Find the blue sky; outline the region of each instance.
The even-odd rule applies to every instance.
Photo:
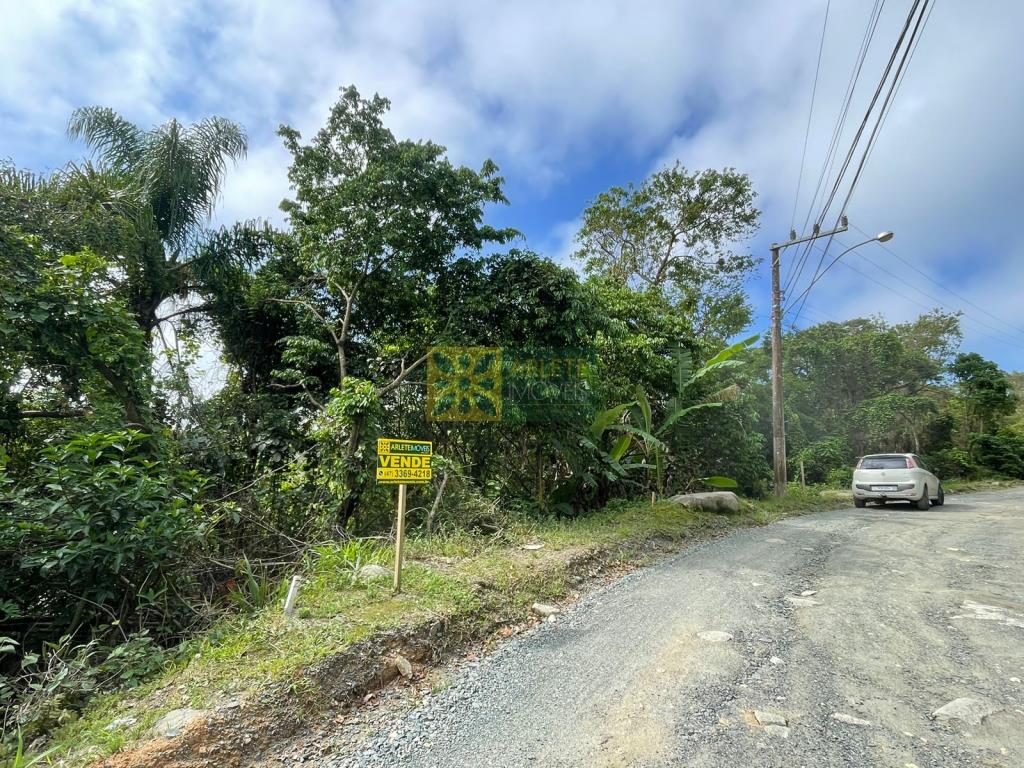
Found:
[[[389,124],[399,136],[432,139],[448,146],[453,159],[476,167],[489,156],[503,169],[512,206],[494,215],[525,232],[528,246],[562,261],[568,258],[579,213],[592,197],[608,186],[636,181],[676,159],[693,168],[732,166],[751,175],[763,214],[760,233],[743,246],[759,256],[789,233],[825,1],[820,0],[571,2],[318,2],[178,2],[155,11],[151,2],[0,2],[7,32],[0,88],[0,154],[25,168],[48,169],[82,155],[62,134],[70,109],[87,104],[109,105],[141,125],[220,114],[244,124],[250,135],[250,155],[230,174],[217,220],[266,217],[282,221],[276,205],[287,193],[287,157],[274,132],[283,121],[309,134],[321,124],[339,86],[353,83],[364,93],[380,92],[394,102]],[[964,311],[965,344],[1012,370],[1024,369],[1024,237],[1017,224],[1022,150],[1024,52],[1016,37],[1024,22],[1024,4],[1010,0],[968,4],[939,0],[848,213],[852,224],[871,234],[884,229],[897,232],[887,251],[873,244],[850,254],[814,287],[798,324],[876,314],[901,322],[935,306]],[[831,1],[798,218],[804,219],[871,6],[859,0]],[[861,114],[911,0],[887,1],[851,111]],[[767,271],[765,263],[747,285],[761,327],[767,322]],[[848,246],[864,238],[853,230],[843,240]]]

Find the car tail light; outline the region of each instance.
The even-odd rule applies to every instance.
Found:
[[[906,461],[907,463],[907,468],[915,468],[917,467],[916,463],[913,458],[907,457]]]

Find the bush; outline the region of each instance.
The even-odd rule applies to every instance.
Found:
[[[814,484],[830,482],[830,473],[837,470],[849,469],[851,465],[850,448],[845,439],[840,437],[834,437],[819,441],[799,451],[793,458],[789,473],[791,477],[799,478],[799,462],[803,461],[806,480],[808,484]]]
[[[964,478],[969,478],[978,474],[979,468],[974,462],[968,452],[960,449],[948,448],[928,454],[926,458],[929,466],[936,475],[942,480]]]
[[[69,634],[54,642],[45,642],[38,652],[24,653],[15,672],[0,678],[0,707],[3,711],[4,733],[17,732],[30,737],[58,726],[82,708],[95,693],[133,687],[162,668],[167,659],[166,653],[146,631],[126,637],[115,646],[107,646],[94,639],[77,645]],[[15,654],[17,643],[9,638],[0,638],[0,656]]]
[[[828,472],[826,483],[831,486],[849,489],[852,485],[853,473],[853,467],[848,464],[832,469]]]
[[[7,630],[9,623],[24,619],[23,625],[44,626],[49,637],[79,635],[91,626],[118,621],[127,632],[151,628],[160,636],[178,630],[189,616],[182,595],[189,595],[190,561],[205,539],[197,498],[203,483],[195,473],[181,470],[162,458],[153,438],[134,431],[84,434],[46,447],[25,478],[16,480],[0,470],[0,489],[3,493],[4,516],[14,523],[0,528],[0,581],[4,586],[2,634],[18,634]],[[23,647],[32,648],[33,638],[20,637]]]
[[[1003,431],[997,434],[973,435],[971,441],[972,452],[983,467],[997,473],[1016,478],[1024,478],[1024,436],[1008,431]]]

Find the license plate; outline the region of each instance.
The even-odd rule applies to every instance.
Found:
[[[891,491],[896,491],[897,487],[894,485],[872,485],[872,491],[878,492]]]

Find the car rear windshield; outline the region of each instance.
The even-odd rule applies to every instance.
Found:
[[[862,469],[900,469],[907,468],[907,458],[899,456],[882,456],[880,457],[867,457],[863,458],[859,468]]]

